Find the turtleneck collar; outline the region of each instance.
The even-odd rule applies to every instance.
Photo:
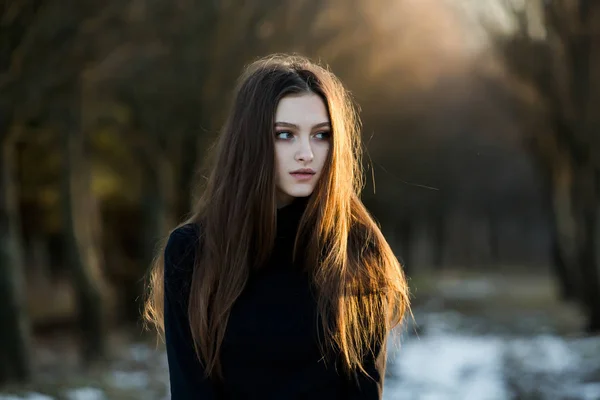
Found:
[[[302,197],[300,198],[296,198],[289,204],[277,209],[277,237],[295,237],[298,226],[303,213],[308,203],[308,197]]]

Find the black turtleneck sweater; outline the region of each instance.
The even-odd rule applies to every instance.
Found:
[[[195,353],[187,313],[190,282],[199,239],[199,226],[189,224],[172,231],[165,250],[165,331],[172,400],[251,400],[255,399],[268,400],[298,399],[323,400],[382,399],[385,362],[385,346],[381,347],[375,357],[364,361],[369,376],[360,373],[358,381],[347,377],[339,364],[324,360],[318,344],[318,337],[322,338],[322,328],[308,274],[292,262],[292,250],[297,229],[305,204],[301,199],[277,210],[277,232],[274,249],[268,264],[259,271],[252,272],[242,293],[232,308],[221,351],[221,361],[224,380],[218,383],[204,377],[204,370]]]

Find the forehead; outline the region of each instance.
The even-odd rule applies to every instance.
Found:
[[[278,103],[275,115],[275,122],[285,122],[303,126],[311,126],[325,122],[329,122],[329,116],[325,105],[322,99],[317,94],[312,94],[291,95],[283,97]]]

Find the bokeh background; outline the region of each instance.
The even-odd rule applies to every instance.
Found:
[[[600,399],[600,235],[600,2],[593,0],[129,0],[9,0],[0,4],[0,399],[168,399],[167,365],[162,344],[139,324],[143,279],[158,244],[186,214],[203,176],[199,170],[222,123],[235,81],[245,64],[272,52],[298,52],[328,64],[350,89],[361,108],[366,152],[364,200],[377,219],[409,275],[415,316],[394,334],[388,360],[384,399]]]

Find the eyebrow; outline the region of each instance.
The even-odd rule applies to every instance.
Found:
[[[286,122],[276,122],[274,126],[287,127],[298,129],[299,129],[299,126],[298,125]],[[313,126],[313,129],[316,128],[330,127],[330,123],[328,122],[323,122]]]

